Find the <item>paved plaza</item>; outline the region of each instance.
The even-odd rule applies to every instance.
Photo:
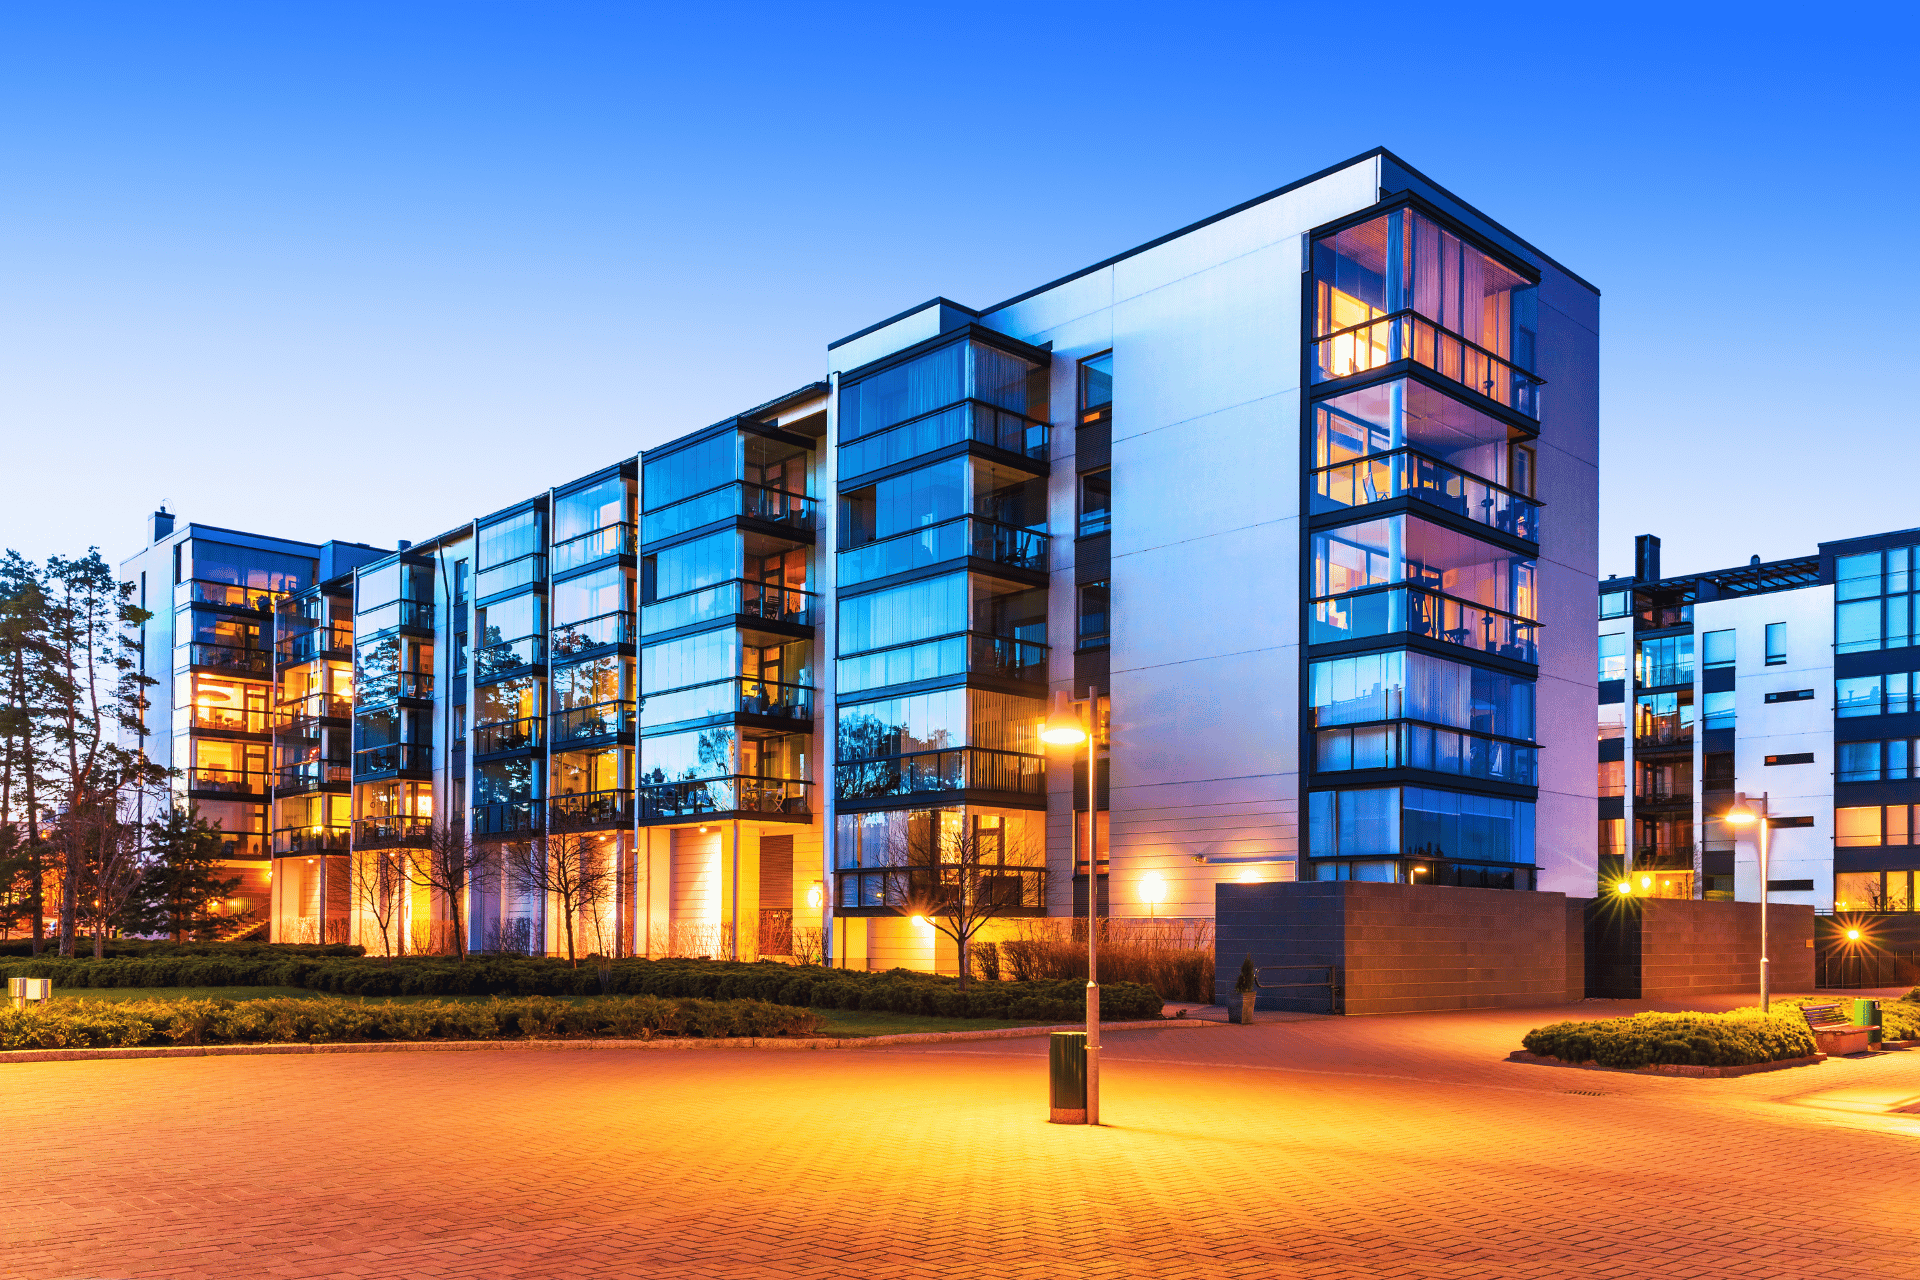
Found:
[[[1640,1076],[1503,1062],[1525,1028],[1565,1016],[1607,1016],[1645,1006],[1591,1001],[1574,1009],[1276,1022],[1109,1034],[1102,1129],[1046,1125],[1045,1040],[1001,1040],[826,1052],[652,1051],[437,1053],[22,1063],[0,1068],[0,1110],[11,1149],[0,1230],[0,1277],[585,1277],[589,1276],[1912,1277],[1920,1273],[1920,1113],[1920,1051],[1720,1081]]]

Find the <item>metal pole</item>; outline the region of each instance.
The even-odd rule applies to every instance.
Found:
[[[1760,803],[1758,857],[1760,908],[1760,1006],[1764,1014],[1770,1010],[1770,962],[1768,928],[1770,829],[1770,793],[1763,793]]]
[[[1089,976],[1086,999],[1087,1031],[1087,1124],[1099,1125],[1099,991],[1097,979],[1097,740],[1097,689],[1090,686],[1087,703],[1088,778],[1087,786],[1088,810],[1087,856],[1089,913],[1088,920],[1088,948]]]

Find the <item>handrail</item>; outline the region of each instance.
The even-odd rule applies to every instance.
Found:
[[[354,754],[353,767],[356,776],[398,771],[429,771],[432,767],[432,747],[426,744],[399,743],[358,749]]]
[[[1539,419],[1537,390],[1545,380],[1435,322],[1409,307],[1311,338],[1315,353],[1312,381],[1316,383],[1363,374],[1402,360],[1411,360],[1528,417]],[[1386,326],[1385,342],[1369,332],[1362,340],[1362,331],[1373,330]],[[1330,358],[1340,346],[1345,346],[1345,359]],[[1502,369],[1508,375],[1505,388],[1497,374]]]
[[[351,625],[310,628],[277,640],[275,646],[276,661],[282,666],[310,660],[331,653],[347,653],[353,649],[354,633]]]
[[[801,816],[811,813],[808,794],[812,781],[733,774],[705,778],[655,782],[638,788],[641,820],[653,821],[730,812],[747,812]]]
[[[310,760],[282,766],[275,785],[279,789],[306,789],[322,785],[350,783],[352,775],[351,763],[326,760]]]
[[[1502,610],[1452,597],[1428,588],[1402,583],[1366,588],[1360,591],[1318,598],[1310,602],[1309,644],[1314,644],[1406,632],[1531,663],[1537,662],[1537,631],[1542,624]]]
[[[429,817],[409,815],[392,815],[360,819],[355,823],[353,841],[355,848],[381,848],[401,846],[422,847],[430,844],[433,819]]]
[[[279,602],[291,593],[283,591],[260,590],[205,580],[191,579],[174,584],[174,601],[176,605],[187,603],[204,603],[246,609],[266,613],[274,612]]]
[[[581,829],[618,824],[632,825],[635,815],[635,792],[630,789],[608,789],[582,793],[561,793],[550,796],[546,802],[548,829],[553,830]]]
[[[974,789],[1028,795],[1044,795],[1046,756],[979,747],[960,747],[917,752],[863,760],[843,761],[834,766],[837,796],[849,800],[967,789]]]
[[[1457,513],[1492,528],[1534,542],[1540,541],[1540,514],[1543,504],[1528,496],[1428,456],[1413,447],[1404,447],[1315,469],[1314,506],[1315,511],[1347,509],[1404,495]],[[1432,484],[1430,476],[1437,471],[1455,478],[1453,483]]]
[[[212,766],[193,766],[187,770],[188,789],[229,794],[265,794],[271,785],[271,775],[263,771],[237,770]]]
[[[474,804],[471,813],[472,833],[476,836],[498,835],[520,833],[538,833],[544,829],[544,802],[536,799]]]
[[[553,715],[552,741],[556,744],[605,736],[633,733],[635,726],[636,703],[626,700],[609,700],[581,707],[559,709]]]

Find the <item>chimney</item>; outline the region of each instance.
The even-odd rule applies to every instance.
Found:
[[[149,517],[149,545],[155,544],[171,535],[175,527],[175,517],[165,509],[164,504]]]
[[[412,547],[413,543],[408,540],[397,540],[397,550],[403,552],[408,550]]]
[[[1758,567],[1761,563],[1761,557],[1755,554],[1750,557],[1749,563],[1750,567]]]
[[[1634,560],[1635,568],[1634,578],[1641,582],[1657,582],[1661,577],[1660,554],[1661,541],[1659,537],[1648,534],[1636,536]]]

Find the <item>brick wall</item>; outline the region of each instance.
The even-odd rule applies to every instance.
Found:
[[[1595,996],[1681,1001],[1701,994],[1758,992],[1759,910],[1758,903],[1605,897],[1591,900],[1586,917],[1588,992]],[[1769,907],[1769,934],[1772,963],[1771,988],[1777,992],[1812,992],[1814,979],[1814,915],[1811,907],[1776,904]]]

